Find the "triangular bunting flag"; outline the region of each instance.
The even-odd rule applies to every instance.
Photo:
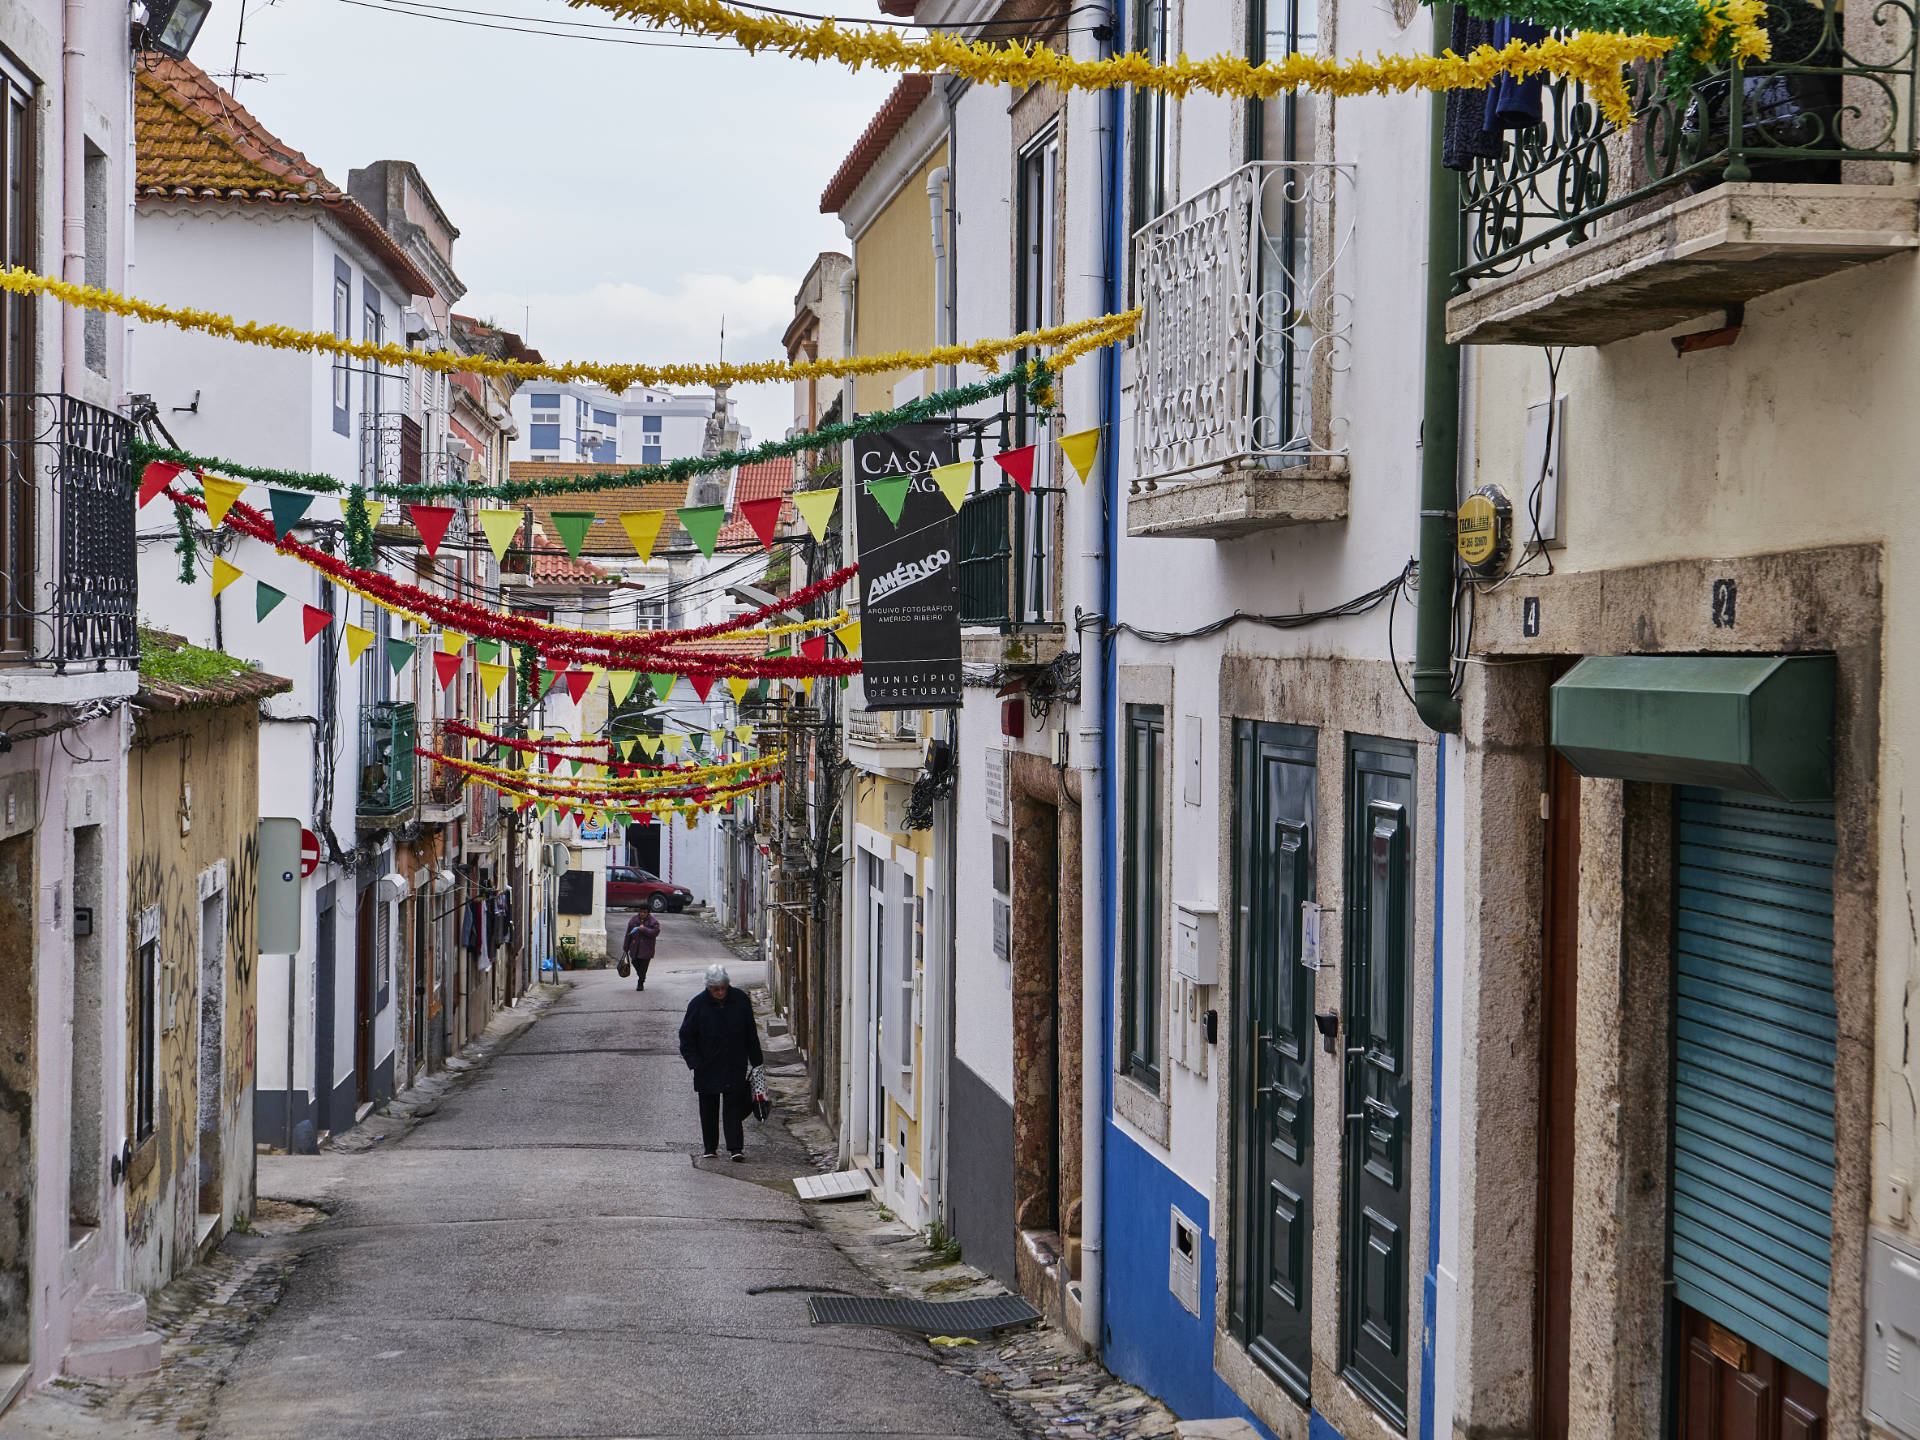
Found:
[[[311,494],[294,490],[268,489],[272,521],[276,540],[283,540],[304,515],[310,506],[314,498]]]
[[[868,492],[892,524],[897,525],[907,496],[911,488],[913,477],[908,474],[868,482]]]
[[[477,515],[483,531],[498,562],[503,564],[507,549],[520,530],[524,519],[521,511],[509,509],[478,509]]]
[[[1025,492],[1031,493],[1037,446],[1030,445],[998,454],[993,457],[996,464]]]
[[[441,641],[444,652],[450,654],[458,654],[469,638],[462,634],[443,631]]]
[[[713,672],[696,672],[688,675],[688,680],[698,699],[704,702],[711,691],[717,677]]]
[[[753,736],[753,727],[746,724],[741,724],[734,727],[733,733],[740,744],[746,745],[751,743]]]
[[[651,758],[656,757],[660,752],[662,741],[660,737],[648,736],[641,736],[636,738],[638,744],[647,757]]]
[[[825,542],[827,529],[840,497],[840,491],[836,486],[815,490],[795,493],[793,497],[795,505],[816,541]]]
[[[500,641],[482,639],[475,642],[477,657],[481,663],[498,663],[500,658]]]
[[[745,518],[764,547],[770,549],[778,524],[784,497],[774,496],[740,502],[736,507],[739,514]]]
[[[724,749],[728,732],[724,729],[715,729],[710,732],[717,753]]]
[[[217,528],[223,523],[230,508],[246,488],[244,483],[203,475],[201,480],[210,525]]]
[[[638,677],[636,672],[610,671],[608,675],[609,690],[615,705],[624,705],[637,683]]]
[[[858,652],[861,638],[861,622],[855,621],[832,632],[850,654]]]
[[[446,505],[412,504],[407,507],[407,513],[419,534],[429,557],[436,555],[454,515],[454,507]]]
[[[367,499],[362,502],[370,529],[377,527],[386,507],[386,502],[382,500]]]
[[[592,676],[585,669],[571,668],[565,674],[565,683],[568,695],[576,705],[581,702],[592,683]]]
[[[1060,437],[1057,443],[1083,484],[1087,481],[1098,454],[1101,431],[1099,426]]]
[[[972,461],[960,461],[951,464],[935,467],[930,473],[943,494],[956,511],[961,507],[973,474],[974,467]]]
[[[623,759],[630,761],[637,741],[633,738],[629,738],[619,742],[619,749]]]
[[[634,512],[622,512],[619,518],[636,552],[643,561],[650,559],[665,517],[665,510],[649,510]]]
[[[217,556],[212,560],[212,594],[216,596],[242,576],[242,570]]]
[[[693,752],[697,755],[704,753],[704,743],[707,738],[705,732],[693,731],[687,737],[692,747]]]
[[[803,656],[810,660],[819,661],[824,659],[827,641],[825,636],[816,636],[803,641],[800,646]]]
[[[661,743],[667,754],[676,756],[680,754],[685,742],[685,738],[680,732],[672,732],[661,737]]]
[[[677,676],[670,673],[660,673],[656,672],[649,675],[649,679],[657,698],[663,702],[667,699],[676,682]]]
[[[144,467],[138,491],[138,506],[143,507],[164,490],[185,468],[171,462],[155,460],[150,462]]]
[[[544,758],[548,772],[553,773],[557,771],[563,758],[558,752],[548,751]]]
[[[551,669],[543,668],[541,672],[541,681],[539,693],[542,698],[551,690],[558,676],[558,672]]]
[[[496,694],[509,671],[507,666],[480,661],[478,665],[478,672],[485,694],[490,698]]]
[[[416,653],[414,642],[402,639],[390,639],[386,642],[387,660],[391,668],[396,675],[406,668],[412,661]]]
[[[752,683],[750,677],[740,676],[729,676],[726,681],[728,688],[732,694],[736,704],[741,703]]]
[[[263,620],[285,597],[285,592],[262,581],[256,581],[256,621]]]
[[[343,631],[347,656],[349,664],[357,663],[367,648],[376,637],[374,631],[351,623],[346,623]]]
[[[714,553],[719,531],[724,523],[726,512],[722,504],[681,508],[676,512],[681,524],[688,532],[704,556],[710,559]]]
[[[588,532],[597,519],[595,512],[556,512],[549,514],[555,529],[570,558],[579,559],[585,544]]]
[[[434,665],[441,689],[447,689],[458,675],[461,665],[461,657],[455,653],[443,651],[434,654]]]
[[[302,608],[302,620],[305,643],[311,643],[331,623],[333,616],[325,610],[310,604],[304,604]]]

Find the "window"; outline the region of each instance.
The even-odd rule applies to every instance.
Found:
[[[646,465],[657,465],[662,463],[662,450],[659,444],[643,445],[642,456],[642,463]]]
[[[1019,158],[1017,314],[1019,331],[1044,328],[1058,322],[1058,200],[1060,144],[1057,131],[1049,130],[1029,145]],[[1051,620],[1054,583],[1053,557],[1059,548],[1054,540],[1055,497],[1050,492],[1053,463],[1050,426],[1037,424],[1023,409],[1019,425],[1024,443],[1038,443],[1035,490],[1012,499],[1025,511],[1020,524],[1021,545],[1014,561],[1021,569],[1017,585],[1021,601],[1018,622]]]
[[[335,337],[342,340],[351,339],[351,274],[345,262],[335,258],[332,326]],[[349,435],[350,367],[344,356],[334,361],[332,376],[333,427],[336,433]]]
[[[604,428],[616,426],[617,421],[615,414],[610,411],[595,409],[592,413],[593,422],[595,426]]]
[[[103,288],[107,286],[110,167],[107,156],[88,142],[85,146],[83,169],[84,197],[84,275],[87,285]],[[87,310],[84,321],[84,362],[89,370],[104,377],[108,367],[108,327],[106,311]]]
[[[0,62],[0,263],[30,269],[38,269],[34,196],[37,153],[33,130],[32,82]],[[37,592],[34,576],[37,529],[34,485],[0,485],[0,598],[0,653],[25,654],[35,645],[37,616],[30,607]],[[35,317],[37,301],[32,296],[10,293],[0,298],[0,394],[17,395],[35,390]],[[17,402],[6,405],[0,439],[24,454],[34,438],[32,405]]]
[[[592,447],[590,457],[595,463],[608,464],[614,463],[617,458],[617,442],[611,439],[598,442]]]
[[[134,1132],[136,1143],[143,1142],[153,1134],[155,1127],[159,989],[160,983],[158,946],[159,912],[155,906],[141,916],[136,963],[136,1021],[134,1071]]]
[[[362,339],[368,343],[377,345],[383,342],[384,326],[377,293],[363,282],[363,308]],[[376,417],[381,410],[380,373],[379,366],[367,361],[363,374],[363,414]]]
[[[390,1002],[392,972],[392,956],[391,931],[394,913],[393,904],[383,901],[376,906],[374,926],[374,955],[375,1013],[385,1010]]]
[[[559,406],[559,395],[548,393],[546,394],[535,394],[531,396],[530,403],[533,410],[556,411],[554,418],[557,424],[557,413]]]
[[[1123,1071],[1157,1090],[1159,1006],[1163,904],[1161,874],[1164,844],[1161,800],[1164,762],[1164,710],[1158,705],[1128,705],[1126,731],[1125,855],[1123,862],[1124,945],[1122,978]]]
[[[1136,86],[1132,106],[1133,151],[1132,198],[1132,228],[1136,229],[1160,215],[1166,207],[1168,104],[1165,92]],[[1145,54],[1154,64],[1164,64],[1168,57],[1168,0],[1135,0],[1135,25],[1129,49]]]
[[[655,415],[642,416],[642,426],[643,432],[655,434],[659,434],[662,429],[662,417]]]
[[[535,423],[530,425],[530,447],[536,451],[557,451],[560,445],[560,426],[556,423]]]
[[[1284,161],[1308,161],[1314,157],[1316,96],[1309,90],[1287,90],[1269,100],[1251,99],[1248,104],[1248,159]],[[1317,51],[1316,21],[1312,0],[1253,0],[1249,13],[1249,62],[1256,65],[1296,52],[1310,54]]]

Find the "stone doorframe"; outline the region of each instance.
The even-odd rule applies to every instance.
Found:
[[[1219,682],[1217,840],[1221,980],[1213,1001],[1219,1017],[1216,1141],[1213,1223],[1216,1251],[1213,1358],[1216,1372],[1282,1440],[1306,1440],[1309,1414],[1254,1360],[1228,1326],[1234,1250],[1232,1187],[1234,1021],[1232,918],[1238,909],[1234,880],[1233,721],[1268,721],[1311,727],[1318,732],[1316,895],[1321,908],[1321,952],[1328,960],[1315,979],[1314,1009],[1345,1013],[1346,773],[1350,736],[1410,741],[1416,745],[1410,1043],[1412,1094],[1407,1282],[1408,1416],[1419,1417],[1423,1402],[1419,1339],[1423,1330],[1424,1278],[1429,1244],[1434,918],[1438,771],[1434,735],[1420,721],[1388,662],[1353,658],[1271,657],[1231,653],[1221,658]],[[1385,1434],[1382,1417],[1340,1378],[1341,1254],[1344,1149],[1343,1056],[1315,1046],[1311,1404],[1343,1435]]]
[[[1016,1272],[1022,1294],[1057,1323],[1068,1324],[1066,1283],[1077,1269],[1081,1182],[1082,1051],[1081,818],[1077,774],[1055,768],[1045,756],[1010,750],[1011,946],[1014,1066],[1014,1196]]]
[[[1869,544],[1720,560],[1685,560],[1516,581],[1480,599],[1478,653],[1464,695],[1461,955],[1446,984],[1462,1005],[1458,1092],[1445,1098],[1459,1125],[1454,1435],[1531,1434],[1534,1381],[1534,1298],[1544,877],[1541,797],[1547,788],[1548,688],[1558,660],[1585,655],[1820,652],[1836,654],[1835,997],[1838,1015],[1829,1431],[1835,1440],[1861,1435],[1864,1255],[1870,1193],[1877,950],[1878,757],[1881,674],[1881,548]],[[1581,782],[1570,1433],[1622,1440],[1663,1432],[1667,1395],[1666,1289],[1672,960],[1672,789],[1591,778]]]

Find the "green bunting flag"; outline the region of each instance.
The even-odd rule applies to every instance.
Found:
[[[264,620],[286,597],[284,592],[263,581],[256,581],[256,621]]]
[[[551,519],[560,539],[570,557],[578,561],[584,547],[588,532],[597,519],[595,512],[564,512],[556,511],[551,513]]]
[[[677,511],[678,518],[705,557],[711,558],[714,553],[719,532],[727,516],[723,504],[682,508]]]
[[[677,679],[677,675],[670,673],[650,673],[649,678],[651,684],[658,699],[663,701],[667,699]]]
[[[396,675],[406,668],[415,656],[415,642],[403,639],[389,639],[386,643],[387,660]]]
[[[284,539],[293,527],[304,515],[313,501],[313,495],[291,490],[269,489],[269,497],[273,527],[277,540]]]
[[[482,639],[475,642],[480,663],[491,664],[498,663],[499,659],[500,642]]]
[[[541,682],[539,688],[539,695],[543,698],[552,688],[558,677],[558,671],[543,668],[541,672]]]
[[[704,743],[707,737],[703,731],[691,731],[688,738],[693,750],[696,755],[703,753]]]
[[[913,477],[907,474],[868,482],[868,492],[893,524],[898,525],[905,499],[911,488]]]

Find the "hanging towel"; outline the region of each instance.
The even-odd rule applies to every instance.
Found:
[[[1523,130],[1543,121],[1544,76],[1538,74],[1521,79],[1504,73],[1487,88],[1484,116],[1484,130],[1493,133]],[[1517,40],[1530,46],[1547,39],[1547,27],[1508,16],[1493,22],[1490,44],[1498,50]]]
[[[1455,89],[1446,93],[1442,162],[1445,167],[1457,171],[1471,170],[1478,159],[1498,159],[1503,149],[1502,135],[1487,128],[1488,91]],[[1494,23],[1471,16],[1463,5],[1454,5],[1450,47],[1455,54],[1464,57],[1481,46],[1493,43]]]

